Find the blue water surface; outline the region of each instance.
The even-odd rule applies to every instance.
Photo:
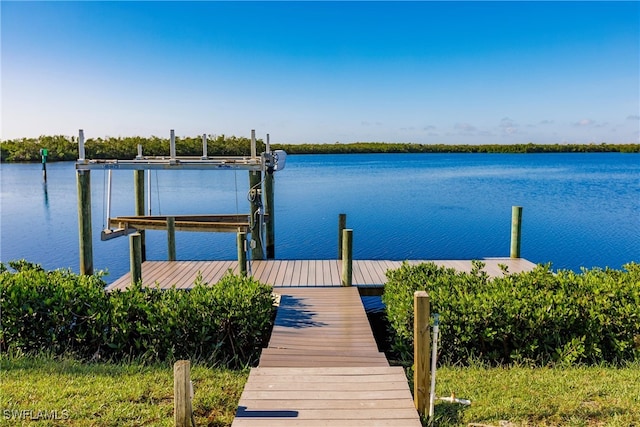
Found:
[[[606,267],[620,268],[625,262],[640,261],[640,154],[599,153],[572,154],[414,154],[291,155],[284,170],[276,174],[275,195],[276,259],[329,259],[337,257],[337,217],[346,212],[348,227],[354,229],[354,257],[358,259],[475,259],[509,255],[511,206],[523,206],[522,256],[536,263],[551,263],[555,269]],[[2,164],[0,203],[0,257],[3,262],[21,258],[42,264],[46,268],[68,268],[79,271],[76,175],[73,162],[49,163],[47,185],[42,184],[41,164]],[[189,214],[248,213],[248,172],[220,171],[159,171],[150,173],[152,214]],[[106,172],[91,172],[94,259],[95,269],[106,269],[110,274],[106,279],[111,282],[129,270],[128,238],[100,241],[100,231],[106,223]],[[235,259],[235,235],[226,233],[177,233],[178,260]],[[130,170],[113,172],[111,215],[133,215],[133,174]],[[147,259],[167,259],[166,232],[147,231]]]

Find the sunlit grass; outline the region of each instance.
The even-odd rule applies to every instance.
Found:
[[[496,426],[640,426],[640,365],[636,363],[623,368],[605,367],[575,367],[531,368],[525,367],[491,368],[482,366],[462,367],[440,367],[437,372],[437,395],[442,397],[455,395],[473,401],[469,407],[442,402],[436,403],[434,425],[445,426],[491,425]],[[9,358],[3,355],[0,361],[0,425],[53,426],[173,426],[173,367],[168,364],[146,365],[138,362],[122,363],[86,363],[71,359],[35,358]],[[193,362],[191,373],[195,391],[194,409],[197,425],[219,427],[231,425],[249,370],[235,371],[209,367]],[[59,420],[28,420],[39,411],[56,412]],[[12,411],[27,411],[27,419],[6,418]]]
[[[9,359],[4,357],[1,364],[0,425],[28,425],[47,426],[60,425],[83,426],[173,426],[173,367],[169,365],[145,365],[135,362],[127,364],[101,363],[83,363],[71,359],[23,358]],[[207,367],[194,363],[191,372],[195,393],[193,404],[197,426],[229,426],[233,419],[242,390],[248,376],[248,370],[238,371]],[[58,420],[32,419],[44,412],[57,414]],[[22,419],[14,415],[16,411],[23,413]]]
[[[471,400],[472,404],[468,407],[442,402],[435,404],[435,425],[466,425],[470,423],[497,425],[503,424],[530,426],[625,426],[640,425],[640,365],[636,363],[623,368],[605,367],[565,367],[543,368],[514,367],[504,368],[469,367],[459,368],[445,367],[437,370],[437,396],[442,397],[454,394],[459,397]]]

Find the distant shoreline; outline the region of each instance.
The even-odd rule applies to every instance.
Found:
[[[503,145],[499,144],[474,145],[458,144],[428,144],[369,142],[337,143],[331,144],[271,144],[271,150],[283,149],[290,155],[301,154],[351,154],[396,153],[512,153],[517,154],[540,153],[604,153],[608,152],[631,153],[640,153],[640,144],[536,144],[532,143]],[[8,163],[29,162],[42,162],[40,149],[46,148],[48,152],[47,162],[60,161],[75,161],[78,156],[77,137],[57,136],[42,136],[38,138],[26,138],[0,141],[0,161]],[[90,138],[85,141],[86,157],[94,159],[120,159],[135,158],[138,144],[142,145],[144,156],[167,156],[169,152],[169,139],[153,137]],[[250,156],[250,139],[245,137],[222,136],[209,136],[207,151],[209,156]],[[177,156],[202,156],[202,136],[190,137],[176,138]],[[264,142],[258,139],[257,146],[259,152],[264,151]]]

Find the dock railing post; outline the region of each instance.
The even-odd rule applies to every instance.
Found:
[[[192,411],[191,398],[190,362],[189,360],[188,360],[178,360],[174,365],[174,427],[191,427],[191,415]]]
[[[341,286],[352,286],[352,265],[353,261],[352,258],[353,233],[353,229],[344,229],[342,235],[342,271]]]
[[[89,170],[77,170],[78,215],[79,235],[80,274],[85,275],[93,275],[93,270],[92,230],[91,207],[91,183]]]
[[[521,232],[522,212],[523,208],[520,206],[512,206],[511,238],[510,251],[510,258],[521,258]]]
[[[139,232],[135,232],[129,236],[130,244],[130,264],[131,280],[132,284],[138,282],[142,280],[142,266],[141,243],[141,236]]]
[[[134,170],[134,188],[135,210],[135,216],[145,216],[145,181],[144,170]],[[141,253],[142,261],[146,261],[146,252],[145,231],[140,229]]]
[[[167,233],[168,255],[168,261],[176,261],[176,252],[175,229],[175,217],[171,216],[167,218]]]
[[[239,274],[243,276],[247,276],[247,253],[245,245],[246,243],[246,239],[247,233],[240,230],[237,234],[237,250],[238,264]]]
[[[338,259],[342,259],[342,245],[343,247],[342,235],[343,231],[346,227],[346,215],[345,213],[341,213],[340,215],[339,213],[338,224]]]
[[[430,314],[430,302],[428,293],[425,291],[416,291],[414,294],[414,403],[417,410],[421,415],[425,415],[429,403],[430,371],[430,330],[429,326]]]

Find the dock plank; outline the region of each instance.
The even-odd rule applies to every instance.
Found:
[[[296,287],[305,286],[312,287],[341,286],[342,265],[340,260],[261,260],[252,262],[253,275],[257,280],[275,287]],[[217,283],[230,269],[234,274],[238,273],[237,261],[231,260],[222,261],[145,261],[142,265],[142,278],[145,286],[158,286],[163,289],[168,289],[174,285],[178,288],[185,289],[192,287],[199,271],[205,282],[210,284]],[[382,287],[386,281],[386,270],[399,268],[403,261],[381,260],[354,260],[353,265],[353,286],[372,287]],[[485,265],[484,270],[491,277],[504,275],[499,265],[505,265],[511,274],[532,270],[536,265],[525,259],[497,258],[480,259]],[[468,260],[407,260],[408,263],[413,265],[426,262],[434,262],[439,265],[467,272],[472,270],[472,261]],[[130,285],[130,273],[126,273],[107,286],[106,290],[125,289]]]

